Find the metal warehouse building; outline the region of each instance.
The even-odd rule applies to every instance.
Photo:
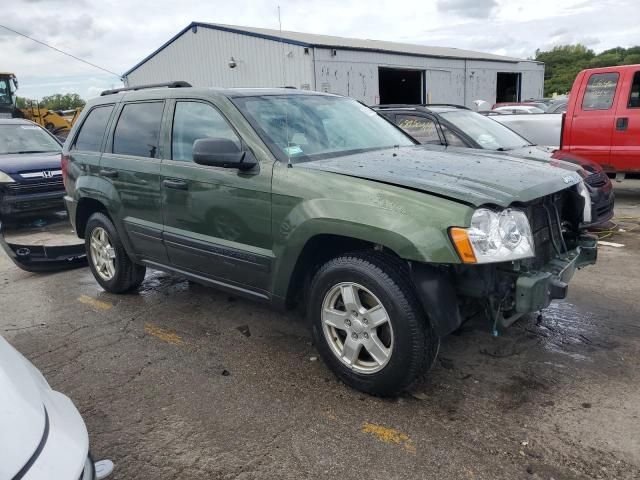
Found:
[[[544,64],[539,62],[453,48],[435,47],[371,40],[364,40],[285,31],[194,22],[124,74],[126,86],[180,80],[184,80],[196,86],[239,87],[265,87],[286,86],[335,93],[352,97],[370,105],[394,103],[453,103],[471,106],[473,101],[480,99],[490,103],[538,98],[543,96]]]

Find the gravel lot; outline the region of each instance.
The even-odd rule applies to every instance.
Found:
[[[42,276],[21,271],[0,253],[0,333],[39,367],[54,388],[71,397],[86,421],[95,458],[110,458],[117,464],[113,479],[300,479],[304,478],[379,479],[533,479],[640,478],[640,341],[638,289],[640,282],[640,227],[632,231],[640,216],[640,181],[616,185],[618,226],[625,230],[605,239],[626,245],[622,248],[601,247],[598,265],[579,271],[570,288],[569,297],[537,315],[524,319],[496,339],[485,321],[472,321],[443,341],[439,359],[427,381],[394,401],[365,396],[340,384],[318,358],[301,311],[284,313],[158,272],[149,272],[139,293],[121,296],[107,294],[98,287],[87,268]],[[70,236],[70,226],[64,222],[37,228],[16,228],[7,235],[34,242]]]

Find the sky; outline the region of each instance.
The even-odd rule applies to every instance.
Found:
[[[636,0],[523,0],[283,0],[271,1],[227,0],[222,1],[206,0],[4,0],[0,23],[119,74],[123,73],[160,46],[192,21],[272,28],[278,28],[278,5],[280,6],[283,30],[461,48],[523,58],[534,57],[536,49],[546,50],[558,45],[580,42],[597,52],[617,46],[627,47],[640,44],[640,1]],[[50,94],[76,92],[86,99],[95,96],[103,89],[121,86],[120,78],[89,66],[0,28],[0,72],[14,72],[20,81],[19,96],[39,99]]]

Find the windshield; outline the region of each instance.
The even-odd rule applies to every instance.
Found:
[[[289,159],[293,162],[332,157],[367,150],[414,145],[414,141],[372,110],[351,99],[331,96],[297,94],[233,98],[234,102],[256,129],[262,138],[280,159]]]
[[[12,105],[12,98],[9,80],[4,78],[0,78],[0,105]]]
[[[441,117],[456,127],[463,133],[467,135],[483,149],[505,151],[531,145],[531,142],[527,140],[503,125],[489,118],[477,113],[464,110],[439,113]]]
[[[39,126],[26,124],[8,124],[4,125],[0,125],[0,154],[38,153],[51,152],[60,152],[61,148],[60,144]]]

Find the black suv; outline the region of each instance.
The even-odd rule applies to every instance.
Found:
[[[480,149],[545,162],[555,166],[561,166],[560,160],[581,166],[583,170],[582,175],[592,198],[592,216],[591,225],[600,225],[610,220],[614,213],[614,195],[612,183],[599,164],[585,158],[564,151],[554,151],[549,148],[535,145],[531,142],[506,126],[492,119],[459,105],[441,104],[420,105],[395,104],[372,107],[381,115],[398,126],[422,144],[442,145],[444,147]]]

